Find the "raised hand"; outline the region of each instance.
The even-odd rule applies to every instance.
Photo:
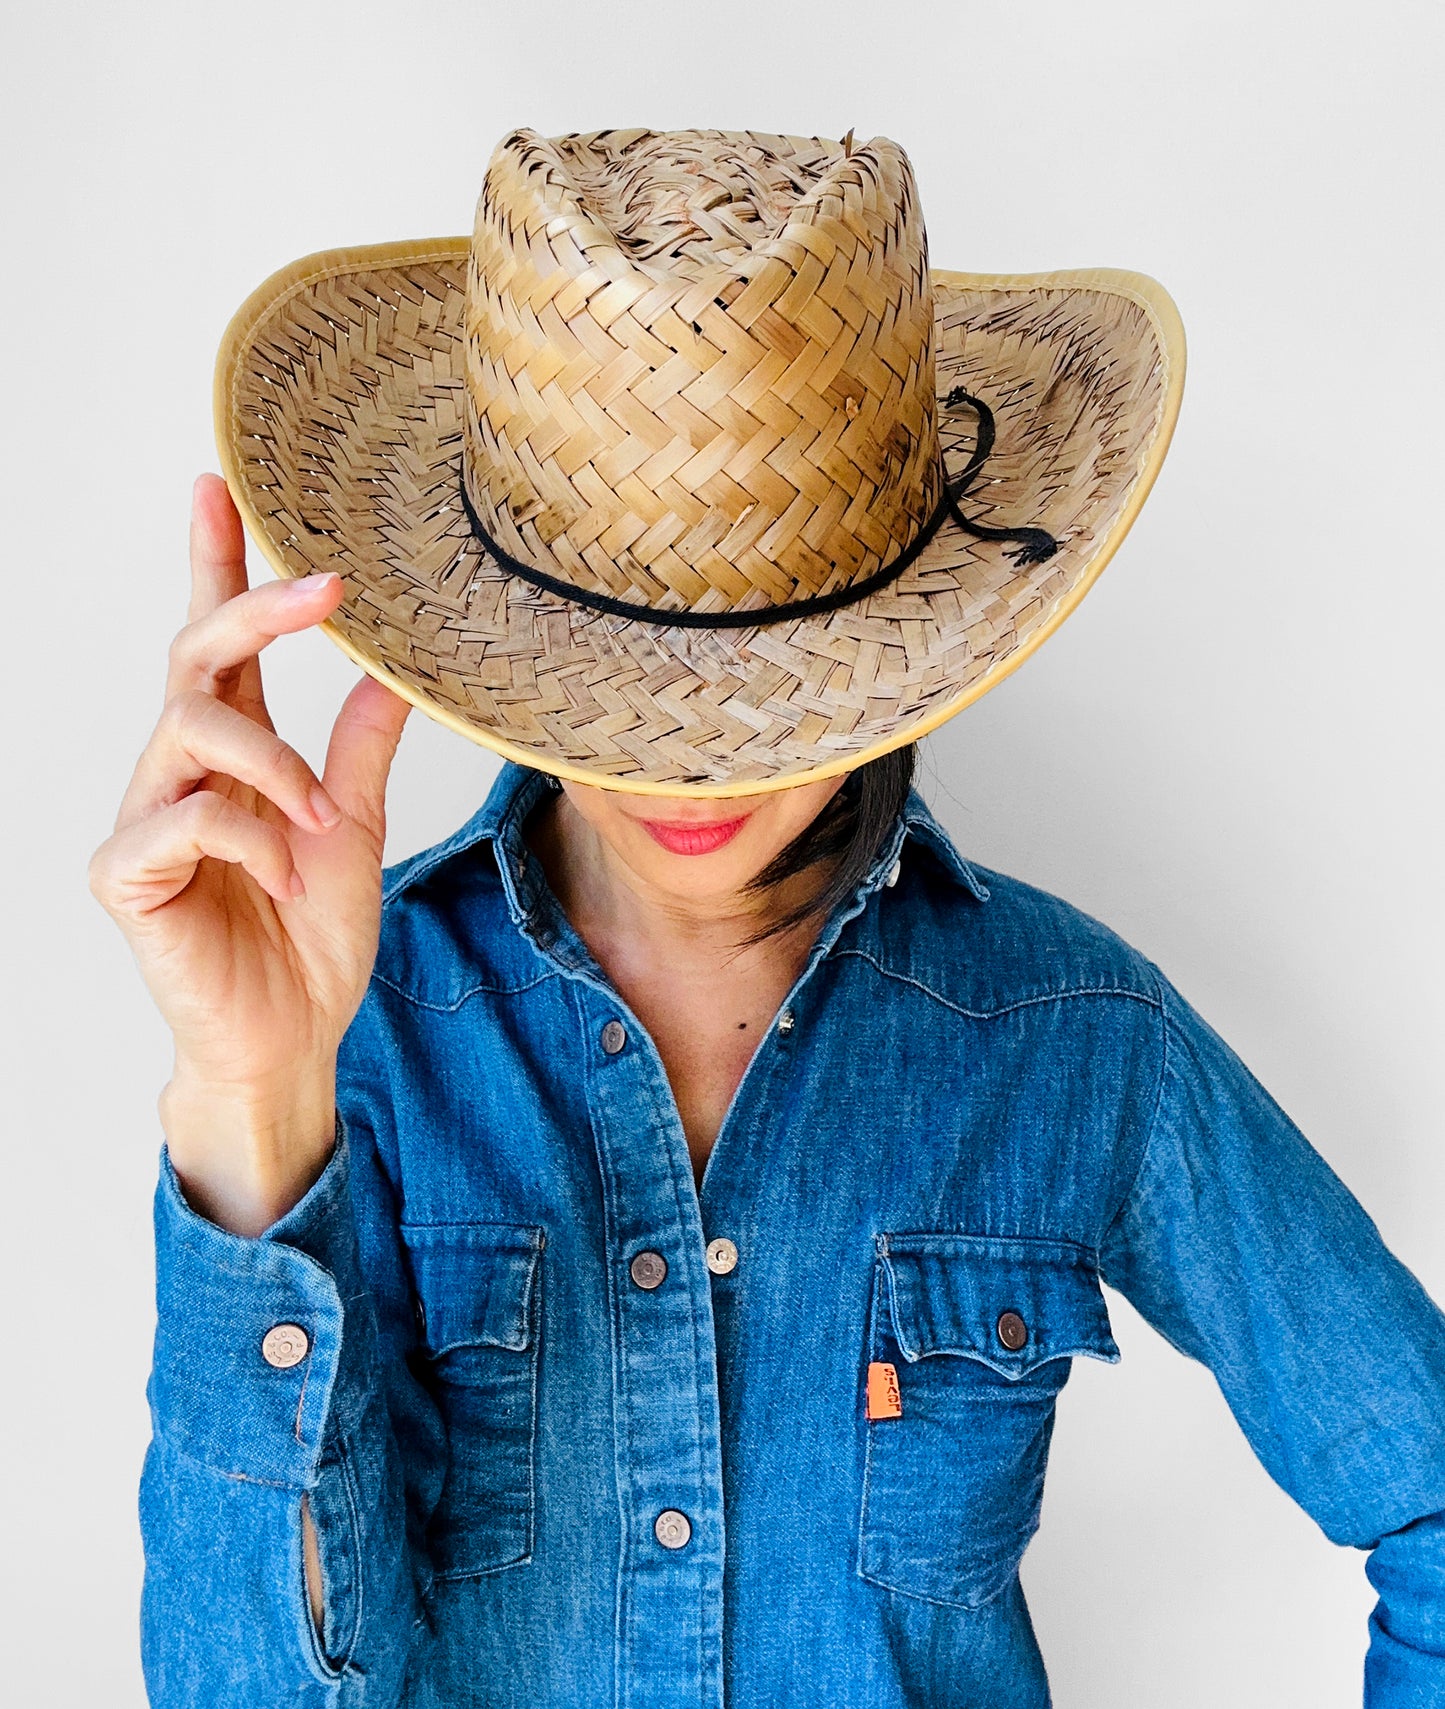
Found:
[[[91,891],[125,933],[148,987],[174,1035],[176,1065],[158,1103],[172,1161],[194,1208],[238,1232],[259,1232],[294,1203],[325,1165],[333,1135],[336,1049],[365,992],[378,944],[385,785],[410,704],[366,674],[350,690],[332,727],[322,778],[276,732],[263,695],[259,652],[276,637],[318,623],[340,605],[342,586],[335,574],[248,586],[242,524],[222,479],[204,474],[194,488],[191,528],[191,598],[187,621],[171,643],[163,708],[121,802],[112,835],[93,853],[88,871]]]

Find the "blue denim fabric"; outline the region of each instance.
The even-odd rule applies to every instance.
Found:
[[[1369,1709],[1445,1707],[1445,1318],[1325,1161],[1155,966],[1092,918],[1032,886],[967,865],[915,793],[864,883],[834,911],[735,1094],[699,1192],[659,1053],[559,910],[520,831],[548,780],[509,763],[478,813],[446,842],[385,870],[381,945],[368,994],[342,1045],[334,1158],[306,1198],[260,1238],[231,1237],[187,1208],[163,1152],[157,1201],[158,1323],[141,1513],[146,1555],[142,1654],[154,1705],[432,1709],[529,1704],[615,1709],[1045,1709],[1050,1693],[1017,1573],[1038,1518],[1057,1400],[1077,1356],[1117,1361],[1102,1279],[1185,1354],[1208,1365],[1263,1466],[1336,1543],[1361,1549],[1378,1595],[1362,1689]],[[304,1494],[318,1523],[327,1606],[319,1641],[307,1611],[299,1525]],[[310,1353],[290,1370],[262,1359],[262,1336],[283,1321],[305,1328]],[[895,1367],[902,1416],[864,1415],[869,1362]],[[628,1264],[643,1249],[667,1259],[661,1286],[639,1287]],[[668,1508],[687,1515],[690,1539],[666,1548],[653,1523]],[[719,1235],[736,1242],[737,1267],[713,1274],[704,1250]],[[626,1041],[609,1052],[602,1030],[617,1019]]]

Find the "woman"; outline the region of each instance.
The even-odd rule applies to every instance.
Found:
[[[449,333],[409,274],[387,300],[380,261],[353,257],[290,273],[222,363],[231,402],[250,350],[278,407],[236,406],[251,442],[303,419],[328,456],[231,452],[232,485],[277,567],[336,554],[348,573],[247,587],[240,514],[215,476],[196,486],[190,619],[172,644],[165,709],[92,871],[94,890],[126,932],[176,1040],[157,1205],[158,1323],[143,1501],[146,1677],[155,1704],[730,1704],[1042,1708],[1050,1697],[1017,1571],[1037,1521],[1056,1403],[1074,1355],[1116,1360],[1101,1278],[1214,1375],[1263,1465],[1336,1542],[1364,1549],[1378,1595],[1364,1685],[1370,1709],[1445,1701],[1445,1319],[1321,1157],[1156,966],[1060,899],[964,861],[911,786],[914,745],[857,719],[820,729],[882,646],[949,611],[944,542],[1018,540],[1015,564],[1039,573],[1070,535],[972,522],[950,499],[900,509],[890,554],[857,555],[851,587],[810,584],[650,607],[587,583],[587,511],[550,534],[490,479],[507,461],[504,365],[468,371],[460,520],[414,474],[447,435],[375,371],[403,318],[435,386],[439,341],[546,323],[559,283]],[[440,591],[469,568],[467,620],[483,632],[468,732],[510,755],[485,804],[448,841],[383,870],[384,788],[410,700],[449,713],[432,608],[399,599],[398,570],[431,561]],[[780,683],[792,638],[728,654],[728,610],[759,631],[782,610],[854,642],[846,672],[814,675],[796,741],[765,783],[754,738],[709,716],[688,738],[711,777],[679,777],[674,727],[635,741],[619,682],[680,722],[696,709],[677,681]],[[257,655],[275,635],[345,618],[384,596],[395,635],[343,704],[320,779],[271,727]],[[483,196],[468,302],[521,285],[534,227],[487,214],[565,165],[596,211],[618,212],[598,163],[625,157],[632,194],[655,133],[544,141],[518,132],[500,147]],[[396,411],[355,464],[389,489],[356,512],[391,517],[413,481],[408,548],[348,541],[337,457],[363,407],[291,408],[302,382],[340,387],[341,350],[360,351],[371,405]],[[842,223],[894,233],[913,202],[893,144],[844,142],[807,182],[891,194],[900,221]],[[660,223],[718,208],[681,159],[736,175],[743,150],[691,132],[654,178]],[[744,317],[790,355],[747,405],[766,414],[797,354],[745,287],[695,310],[721,343]],[[1043,390],[1072,425],[1088,416],[1066,384],[1086,368],[1114,396],[1119,368],[1083,359]],[[1058,556],[1081,589],[1110,546],[1078,524]],[[769,142],[752,189],[759,207],[802,156]],[[902,438],[869,432],[898,450],[874,492],[921,493]],[[876,401],[827,383],[839,444]],[[585,638],[593,703],[557,734]],[[632,399],[670,408],[663,362],[642,365]],[[914,728],[938,721],[934,680],[900,694]],[[801,326],[839,296],[782,285]],[[642,640],[673,649],[659,675],[627,675]],[[1123,488],[1162,456],[1158,409]],[[992,376],[1027,335],[1010,302]],[[560,243],[581,228],[550,205],[534,228]],[[1029,646],[1014,618],[989,682]],[[282,373],[280,312],[294,316],[296,367]],[[466,549],[428,558],[426,518]],[[372,318],[367,337],[345,333],[343,296]],[[614,288],[583,336],[619,326]],[[487,243],[516,242],[509,269],[490,268]],[[570,744],[581,727],[597,741],[591,772]],[[477,617],[489,575],[507,611]],[[1056,341],[1063,307],[1049,296],[1040,323]],[[539,764],[515,757],[528,718]]]

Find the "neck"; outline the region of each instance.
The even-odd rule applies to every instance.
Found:
[[[665,961],[677,969],[714,967],[737,958],[805,955],[821,923],[815,916],[754,946],[743,941],[766,928],[821,891],[831,868],[824,861],[762,892],[740,891],[717,897],[679,898],[632,869],[577,811],[565,795],[548,798],[530,817],[524,835],[541,863],[562,910],[602,964]]]

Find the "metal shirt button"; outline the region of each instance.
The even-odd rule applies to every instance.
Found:
[[[709,1242],[706,1249],[706,1263],[710,1272],[721,1275],[730,1273],[736,1266],[738,1261],[738,1250],[734,1242],[725,1237],[718,1237]]]
[[[778,1016],[777,1023],[777,1029],[780,1034],[785,1036],[793,1030],[795,1023],[795,1018],[791,1009],[785,1007]]]
[[[600,1040],[603,1050],[609,1054],[616,1054],[622,1050],[627,1040],[626,1029],[620,1021],[614,1018],[606,1022],[600,1032]]]
[[[654,1533],[659,1543],[670,1549],[683,1548],[691,1538],[691,1526],[688,1517],[680,1511],[668,1509],[659,1513],[654,1523]]]
[[[657,1251],[645,1250],[635,1255],[631,1261],[629,1269],[632,1280],[639,1287],[649,1291],[658,1287],[666,1277],[669,1268],[665,1258]]]
[[[996,1330],[999,1339],[1003,1346],[1012,1352],[1022,1348],[1028,1340],[1029,1330],[1023,1318],[1016,1311],[1006,1310],[998,1318]]]
[[[262,1356],[269,1365],[277,1369],[289,1369],[303,1362],[309,1350],[309,1339],[304,1329],[293,1323],[284,1323],[273,1326],[264,1336],[261,1346]]]

